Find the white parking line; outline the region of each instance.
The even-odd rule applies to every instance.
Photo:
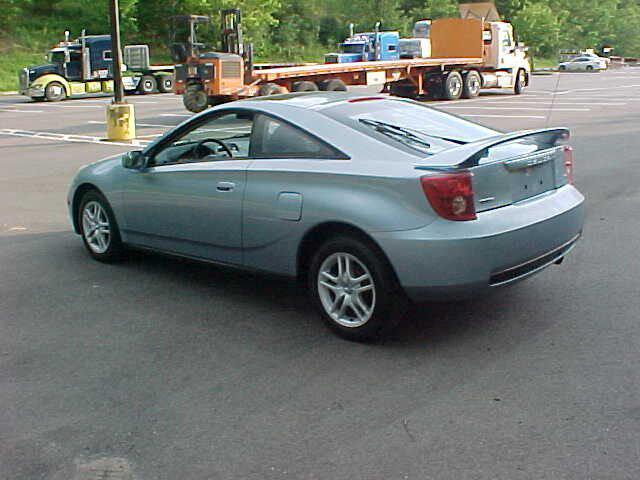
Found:
[[[0,108],[0,111],[15,113],[44,113],[44,110],[24,110],[14,109],[4,108]]]
[[[160,128],[165,128],[169,129],[175,127],[175,125],[152,124],[142,123],[137,123],[136,121],[136,126],[139,127]],[[90,120],[86,123],[91,124],[95,124],[106,125],[106,121],[100,121]]]
[[[85,136],[69,134],[64,134],[42,131],[35,131],[12,129],[0,129],[0,135],[6,135],[24,137],[38,138],[48,140],[69,142],[76,143],[89,143],[110,146],[125,146],[129,147],[134,146],[138,146],[138,147],[147,145],[150,142],[146,141],[134,140],[130,143],[105,141],[105,139],[99,137]]]
[[[546,118],[545,116],[527,115],[508,115],[486,114],[465,114],[461,113],[460,116],[467,117],[472,117],[495,118],[512,118],[535,119],[542,119]]]
[[[454,106],[440,105],[444,108],[455,109],[466,109],[473,110],[477,109],[488,110],[506,110],[529,111],[547,111],[551,110],[554,112],[562,111],[583,112],[592,110],[588,108],[552,108],[548,107],[546,108],[524,107],[506,107],[484,106]]]
[[[160,116],[165,117],[190,117],[194,115],[192,114],[188,114],[170,113],[162,113],[164,114],[160,114]]]
[[[587,102],[583,101],[569,102],[561,101],[545,100],[543,101],[533,101],[529,102],[523,101],[519,101],[509,102],[508,105],[536,105],[547,104],[573,106],[623,106],[627,104],[623,102]],[[491,105],[498,105],[504,101],[497,101],[495,102],[491,102]]]

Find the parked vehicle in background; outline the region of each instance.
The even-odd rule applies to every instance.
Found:
[[[20,93],[36,100],[60,101],[69,98],[89,97],[113,92],[113,66],[110,35],[82,35],[74,41],[69,41],[68,32],[65,32],[65,41],[61,42],[48,52],[48,64],[25,67],[19,74]],[[151,65],[149,59],[149,49],[147,45],[129,45],[124,47],[123,53],[126,70],[123,75],[123,83],[126,92],[152,93],[157,92],[171,92],[173,88],[173,65],[158,66]]]
[[[89,254],[99,261],[116,261],[128,245],[222,264],[295,277],[307,285],[312,300],[327,323],[340,334],[352,338],[372,338],[386,333],[400,320],[408,299],[418,302],[482,296],[533,275],[549,265],[559,264],[579,239],[584,223],[584,198],[573,185],[573,160],[566,129],[549,128],[504,134],[410,100],[382,96],[366,97],[336,92],[308,92],[222,105],[191,118],[144,149],[109,158],[81,169],[73,180],[67,200],[75,231],[81,235]]]
[[[563,71],[599,71],[607,69],[607,62],[602,58],[595,56],[580,56],[568,61],[559,63],[558,70]]]
[[[344,42],[340,44],[340,53],[327,53],[324,59],[325,63],[345,63],[365,61],[373,61],[396,60],[400,58],[399,53],[399,32],[395,31],[379,31],[380,22],[377,22],[373,32],[355,33],[351,32],[349,37]],[[351,24],[349,29],[353,30],[353,24]]]
[[[175,93],[183,96],[184,107],[193,112],[200,112],[209,106],[253,96],[263,96],[294,91],[343,91],[350,85],[378,85],[393,95],[410,98],[429,97],[450,100],[476,97],[482,88],[512,89],[515,94],[520,94],[530,82],[530,65],[525,48],[515,43],[511,25],[504,22],[485,22],[473,19],[439,19],[430,24],[432,57],[388,60],[320,64],[259,69],[254,66],[251,45],[242,43],[241,15],[239,10],[222,11],[222,39],[220,51],[207,51],[202,44],[195,41],[197,17],[193,16],[183,18],[191,24],[190,33],[172,45],[173,58],[176,63],[176,78]]]

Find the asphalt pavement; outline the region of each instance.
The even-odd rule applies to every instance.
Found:
[[[433,106],[506,131],[547,126],[571,127],[576,183],[588,200],[584,238],[564,263],[492,296],[470,302],[421,305],[412,309],[404,325],[387,340],[376,344],[358,344],[339,339],[324,328],[301,289],[289,281],[137,252],[120,265],[104,265],[89,259],[79,238],[71,232],[65,206],[66,189],[77,168],[91,161],[139,146],[104,143],[106,98],[37,104],[18,96],[0,96],[0,479],[281,479],[640,479],[640,97],[640,70],[628,69],[602,73],[536,76],[523,96],[488,93],[475,100],[432,102]],[[128,96],[136,106],[140,146],[190,117],[177,95]]]

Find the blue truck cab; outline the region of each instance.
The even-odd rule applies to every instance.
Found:
[[[347,63],[364,61],[399,60],[399,32],[395,31],[390,31],[384,32],[376,31],[370,32],[358,33],[349,37],[340,45],[340,53],[330,53],[325,55],[325,63]]]

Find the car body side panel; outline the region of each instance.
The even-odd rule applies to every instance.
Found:
[[[381,177],[352,174],[324,173],[330,162],[350,162],[346,160],[334,160],[283,159],[279,160],[256,160],[249,167],[243,214],[243,242],[246,266],[291,275],[295,274],[298,245],[306,232],[321,223],[333,221],[349,224],[367,232],[416,229],[435,220],[435,215],[428,205],[419,183],[419,173],[413,172],[407,177]],[[282,218],[278,204],[283,193],[296,193],[302,200],[302,213],[299,220]]]

